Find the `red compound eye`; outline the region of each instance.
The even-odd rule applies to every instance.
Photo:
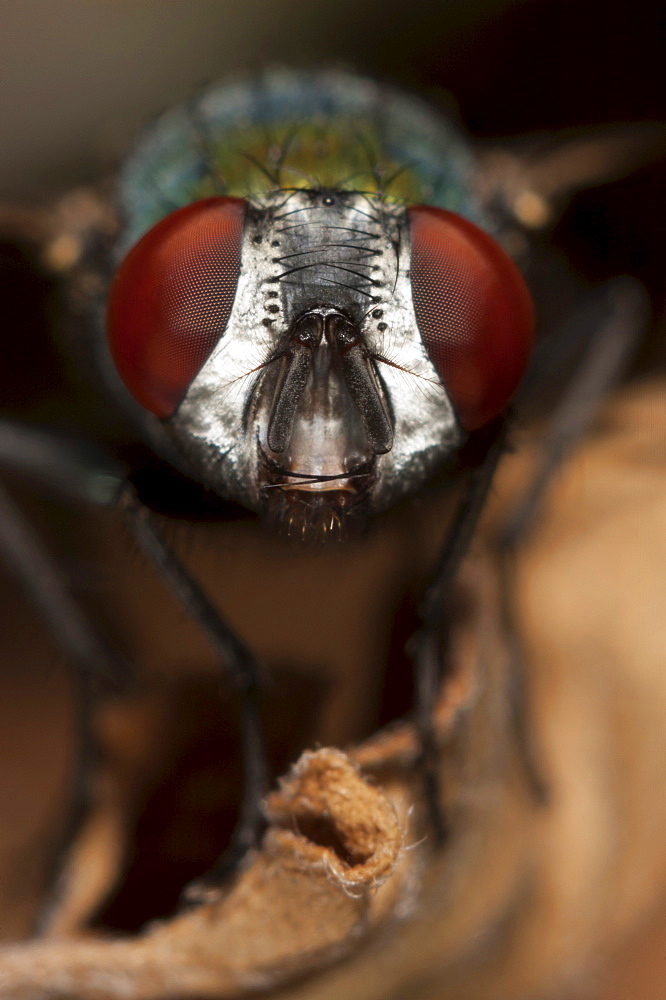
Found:
[[[193,203],[171,213],[149,230],[127,255],[118,269],[110,290],[107,326],[111,354],[119,374],[135,400],[146,409],[162,419],[171,415],[224,332],[235,297],[240,265],[245,201],[233,198],[212,198]]]
[[[462,217],[441,209],[425,206],[409,208],[412,249],[411,278],[413,304],[419,330],[430,358],[451,398],[461,423],[468,431],[481,427],[502,411],[520,382],[530,356],[534,329],[533,305],[525,283],[514,263],[489,235]]]

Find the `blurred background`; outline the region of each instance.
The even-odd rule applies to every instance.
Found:
[[[605,123],[665,120],[666,5],[660,0],[437,0],[343,0],[315,3],[310,0],[50,0],[1,0],[0,15],[0,203],[46,204],[69,188],[112,172],[137,131],[157,113],[211,80],[272,63],[310,67],[339,63],[420,91],[442,105],[452,106],[467,131],[481,143],[510,140],[523,134]],[[666,229],[664,161],[647,165],[628,178],[579,194],[549,237],[586,280],[595,281],[620,273],[635,274],[649,289],[658,314],[664,305],[663,240]],[[44,713],[66,711],[57,670],[43,668],[26,688],[19,670],[9,667],[2,678],[5,721],[0,720],[0,758],[20,762],[0,772],[0,800],[22,803],[0,827],[1,863],[30,865],[25,833],[37,843],[54,807],[56,792],[47,787],[42,798],[21,795],[34,770],[50,766],[57,775],[66,765],[67,751],[57,733],[27,742],[24,735],[37,730]],[[621,954],[601,985],[599,998],[666,996],[658,978],[664,954],[662,924],[649,928]],[[33,342],[3,342],[0,381],[11,404],[35,400],[34,378],[30,379]],[[39,286],[17,284],[14,258],[6,257],[5,274],[24,309],[39,308]],[[11,894],[6,888],[17,934],[27,926],[29,906]],[[21,664],[24,654],[24,631],[11,629],[7,662]],[[657,367],[665,355],[661,338],[656,338],[645,363]],[[30,613],[11,604],[11,618],[30,630]],[[38,406],[56,387],[44,376],[40,384]],[[47,326],[48,306],[40,321]]]
[[[44,202],[75,184],[98,179],[114,170],[137,131],[163,109],[214,79],[272,63],[311,67],[339,63],[416,89],[455,111],[470,134],[483,143],[508,140],[524,134],[618,122],[665,120],[666,88],[663,84],[666,26],[664,4],[656,0],[423,0],[409,4],[395,0],[344,0],[315,4],[302,0],[70,0],[2,0],[0,14],[0,198]],[[590,281],[623,272],[639,275],[660,308],[663,304],[664,160],[625,179],[579,195],[551,237]]]
[[[0,7],[0,118],[1,124],[0,185],[4,194],[44,196],[78,181],[94,178],[114,161],[136,129],[169,104],[213,78],[275,62],[308,67],[337,61],[422,90],[445,88],[455,94],[465,126],[476,136],[488,138],[530,131],[621,120],[663,118],[666,89],[663,85],[664,5],[654,0],[636,3],[588,0],[422,0],[409,4],[395,0],[339,0],[315,4],[300,0],[155,0],[5,0]]]

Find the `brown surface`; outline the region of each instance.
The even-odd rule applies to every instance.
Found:
[[[470,132],[488,138],[607,121],[663,118],[663,4],[651,0],[628,9],[626,3],[552,0],[406,5],[325,5],[279,0],[222,5],[213,0],[157,0],[92,5],[83,0],[25,1],[2,5],[0,40],[3,88],[2,182],[7,191],[45,198],[81,179],[95,178],[119,157],[137,126],[208,78],[267,61],[337,60],[442,95],[439,86],[453,91]],[[564,553],[558,563],[561,618],[551,619],[546,678],[558,656],[571,657],[570,676],[586,679],[590,650],[601,680],[589,698],[589,721],[599,705],[616,707],[608,757],[594,774],[609,801],[617,799],[612,774],[641,775],[634,798],[625,794],[609,836],[617,837],[638,883],[648,887],[640,828],[649,838],[665,783],[635,762],[663,762],[662,728],[652,733],[656,712],[663,718],[663,558],[654,540],[663,539],[663,513],[650,497],[662,495],[663,392],[658,389],[626,416],[625,455],[605,455],[606,478],[591,459],[571,479],[555,516]],[[390,521],[367,551],[314,563],[285,560],[246,524],[212,532],[194,530],[186,552],[201,561],[219,599],[258,641],[273,673],[284,649],[305,658],[280,676],[279,687],[290,678],[273,751],[280,770],[321,732],[331,741],[354,739],[372,730],[389,620],[395,622],[394,647],[410,632],[409,608],[445,517],[434,510],[403,525]],[[2,595],[3,670],[0,679],[0,933],[8,939],[27,935],[37,905],[48,848],[62,814],[65,777],[72,759],[69,704],[59,658],[10,581]],[[130,552],[123,534],[78,511],[74,519],[88,547],[111,557],[104,574],[88,579],[89,563],[69,565],[87,601],[156,677],[212,674],[211,654]],[[220,727],[210,686],[192,698],[175,698],[181,713],[218,731],[198,774],[177,788],[182,827],[174,831],[164,823],[174,791],[154,787],[151,802],[173,853],[167,863],[156,848],[163,840],[140,828],[142,848],[127,879],[136,888],[114,926],[125,924],[129,905],[140,921],[136,898],[150,896],[144,919],[169,909],[158,893],[185,840],[193,856],[179,873],[181,883],[203,868],[228,832],[228,803],[235,781],[210,763],[231,760],[236,749],[228,704]],[[663,303],[663,167],[580,197],[552,236],[578,272],[593,280],[624,272],[636,273]],[[632,907],[602,894],[600,923],[620,912],[628,927],[603,948],[572,922],[562,937],[576,937],[600,965],[585,978],[600,1000],[664,995],[664,906]],[[16,313],[5,325],[2,356],[4,402],[31,401],[54,386],[52,355],[34,341],[29,289],[17,295]],[[542,687],[563,761],[576,775],[588,758],[574,739],[584,713],[574,698],[571,719],[561,685]],[[553,549],[536,559],[536,621],[553,596],[547,581]],[[325,718],[311,718],[327,683],[320,670],[323,660],[330,676],[346,664]],[[176,757],[180,729],[166,712],[162,739]],[[393,715],[407,707],[404,686],[389,682]],[[595,632],[622,650],[623,674],[607,646],[594,648]],[[290,593],[308,598],[290,630]],[[404,996],[383,959],[370,957],[391,987]],[[125,616],[104,610],[120,590]],[[583,990],[574,971],[574,984],[561,992],[578,1000]],[[643,453],[632,453],[635,428],[642,427]],[[602,593],[615,596],[582,623]],[[564,843],[577,842],[581,828],[571,821]],[[226,573],[222,581],[213,551],[221,546]],[[663,360],[663,332],[653,342]],[[357,988],[363,994],[362,968],[356,967]],[[635,824],[622,841],[625,816]],[[558,290],[546,296],[546,315]],[[377,761],[378,746],[363,752]]]
[[[499,621],[495,562],[478,540],[465,570],[467,609],[457,630],[453,674],[438,711],[442,777],[453,836],[442,855],[432,855],[413,765],[415,744],[409,727],[399,727],[363,743],[350,759],[335,749],[306,754],[268,802],[269,828],[262,848],[222,898],[152,927],[146,936],[117,941],[62,939],[5,949],[0,960],[0,994],[10,1000],[57,995],[94,1000],[241,995],[246,989],[285,983],[279,994],[285,1000],[331,1000],[344,997],[484,1000],[637,996],[660,997],[664,905],[666,894],[666,761],[663,720],[666,703],[663,631],[666,492],[666,391],[659,381],[624,394],[606,412],[598,428],[558,477],[538,533],[521,559],[518,586],[521,627],[530,664],[531,713],[541,767],[550,785],[550,804],[539,808],[530,794],[507,714],[507,660]],[[530,466],[528,447],[506,464],[485,535]],[[132,747],[117,725],[108,730],[107,746]],[[90,860],[74,871],[75,883],[90,875]],[[116,785],[126,789],[130,772],[119,770]],[[185,705],[177,684],[171,688],[177,703]],[[358,683],[345,689],[353,704]],[[152,739],[144,723],[142,742]]]

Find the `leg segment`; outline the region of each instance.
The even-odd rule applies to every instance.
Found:
[[[423,626],[417,637],[414,654],[416,683],[415,692],[416,722],[421,748],[421,770],[430,820],[437,846],[441,846],[447,838],[447,824],[442,812],[438,783],[437,750],[433,714],[436,699],[447,657],[446,640],[448,625],[446,620],[451,589],[461,562],[468,548],[480,515],[484,507],[497,466],[506,447],[507,418],[501,418],[493,423],[485,435],[485,452],[481,463],[475,470],[460,503],[438,561],[432,581],[425,594],[420,612]]]
[[[259,706],[261,682],[258,664],[249,649],[231,628],[161,535],[152,515],[141,503],[130,485],[125,485],[120,498],[120,506],[133,537],[144,553],[157,568],[189,613],[208,636],[231,678],[233,687],[241,695],[241,737],[245,774],[241,813],[229,847],[205,881],[211,887],[222,880],[249,849],[255,846],[262,822],[260,805],[268,783],[266,758]],[[199,890],[195,884],[188,896],[196,898]]]
[[[517,613],[514,605],[516,560],[520,547],[528,537],[538,518],[544,497],[561,463],[589,427],[604,399],[618,383],[626,371],[644,332],[649,312],[647,298],[642,288],[631,279],[618,279],[596,291],[589,304],[596,317],[596,327],[587,333],[588,343],[572,379],[557,405],[544,438],[539,460],[530,485],[509,514],[500,530],[496,542],[502,577],[502,610],[511,658],[510,706],[514,731],[529,784],[537,801],[544,802],[547,798],[547,785],[539,766],[539,757],[531,731],[527,702],[528,678],[527,666],[516,623]],[[554,336],[551,343],[557,347],[558,337]]]
[[[89,446],[0,420],[0,463],[67,497],[119,507],[137,544],[153,563],[189,613],[209,637],[241,701],[241,739],[245,773],[241,814],[229,848],[216,867],[211,877],[218,882],[256,841],[261,827],[260,803],[267,785],[267,769],[259,708],[260,672],[253,655],[213,605],[161,535],[153,516],[141,503],[122,470],[90,450]],[[25,581],[31,599],[53,629],[65,653],[79,668],[81,691],[88,691],[89,677],[108,663],[108,673],[117,676],[115,659],[70,596],[56,566],[33,536],[16,510],[6,511],[0,529],[0,551]],[[89,720],[82,724],[82,746],[90,746],[91,725]],[[90,699],[85,693],[81,698],[82,712],[89,716]],[[74,811],[78,818],[85,810],[78,798]]]
[[[513,728],[528,780],[537,801],[545,801],[547,790],[539,768],[528,719],[526,689],[527,685],[526,666],[515,623],[517,617],[513,605],[515,552],[535,521],[544,495],[563,457],[588,428],[603,399],[623,375],[644,330],[648,311],[645,293],[632,279],[618,279],[595,292],[589,305],[597,321],[592,331],[583,331],[588,343],[574,376],[552,416],[538,467],[530,486],[508,518],[497,540],[503,584],[502,589],[503,612],[512,661],[509,695]],[[432,581],[425,594],[421,612],[423,628],[417,638],[415,652],[416,680],[416,717],[421,746],[421,768],[431,824],[437,845],[444,843],[447,831],[438,789],[437,751],[432,713],[446,660],[446,613],[455,576],[467,550],[490,489],[497,466],[506,448],[507,420],[502,420],[488,430],[486,451],[464,495],[438,561]],[[568,325],[567,340],[577,329],[577,323]],[[559,338],[553,334],[549,341],[557,351]]]
[[[128,667],[124,660],[113,652],[88,621],[70,594],[58,567],[6,491],[0,487],[0,557],[19,580],[74,668],[75,714],[78,746],[77,765],[71,779],[68,813],[55,846],[47,874],[47,899],[37,922],[37,930],[42,933],[47,931],[64,887],[58,884],[58,876],[65,866],[70,847],[91,805],[91,786],[96,767],[97,746],[92,721],[93,709],[101,691],[116,688],[128,679]]]

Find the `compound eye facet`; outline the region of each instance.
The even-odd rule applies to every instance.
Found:
[[[243,228],[246,204],[242,199],[217,197],[196,202],[170,213],[145,234],[126,256],[117,271],[110,290],[107,319],[107,333],[111,354],[119,375],[134,398],[145,409],[163,419],[173,413],[224,332],[234,302],[240,268]]]
[[[413,305],[419,330],[430,359],[449,395],[462,425],[470,432],[491,421],[505,408],[520,382],[530,357],[534,331],[534,312],[529,291],[517,267],[500,246],[485,232],[464,218],[442,209],[420,205],[408,209],[411,237],[411,281]]]

